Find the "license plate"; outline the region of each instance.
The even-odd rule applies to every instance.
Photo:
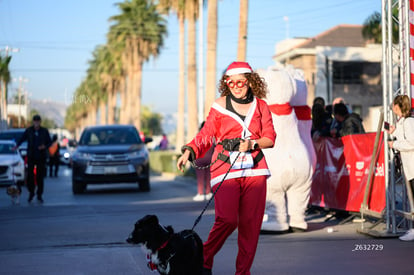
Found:
[[[117,167],[104,167],[104,174],[116,174],[117,172]]]

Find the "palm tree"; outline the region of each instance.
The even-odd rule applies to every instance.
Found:
[[[120,79],[122,78],[122,65],[119,58],[118,59],[119,52],[111,49],[108,45],[104,45],[99,47],[96,54],[97,62],[97,73],[98,81],[102,88],[104,95],[102,99],[106,98],[106,102],[103,100],[101,102],[100,111],[106,109],[106,112],[101,112],[101,122],[109,124],[114,124],[114,112],[116,105],[116,90],[119,86]]]
[[[382,32],[381,15],[379,12],[375,12],[372,14],[364,21],[362,30],[362,34],[365,39],[372,39],[374,43],[382,43]],[[399,39],[399,28],[398,23],[393,20],[392,25],[392,35],[393,43],[398,43]],[[392,12],[394,18],[398,18],[398,7],[393,7]]]
[[[197,6],[198,0],[159,0],[158,3],[159,8],[165,13],[167,13],[171,10],[176,13],[179,23],[179,77],[178,100],[178,106],[176,146],[178,151],[185,142],[185,129],[184,125],[186,80],[185,75],[185,21],[190,15],[194,20],[194,12],[198,12]],[[188,129],[187,134],[190,138],[192,136],[191,132],[195,133],[199,129],[194,130],[198,123],[197,114],[197,97],[195,51],[195,21],[193,20],[190,28],[192,31],[191,43],[189,38],[188,47],[192,47],[191,52],[191,57],[189,54],[189,61],[188,70],[190,71],[192,82],[188,92],[189,95],[188,100]],[[188,81],[190,81],[190,76],[188,76]],[[191,32],[189,29],[189,37]]]
[[[379,12],[375,12],[367,18],[364,22],[362,32],[364,38],[367,39],[373,39],[374,43],[381,43],[382,41],[381,19],[381,15]]]
[[[140,120],[142,73],[142,67],[144,62],[149,60],[150,57],[155,57],[159,55],[160,49],[163,45],[164,39],[167,33],[165,20],[157,11],[155,5],[148,1],[144,0],[132,0],[117,4],[121,11],[121,14],[111,17],[110,20],[115,22],[111,27],[108,37],[109,43],[113,43],[117,45],[122,45],[122,58],[128,79],[128,83],[126,95],[127,100],[121,104],[129,104],[127,107],[129,120],[128,123],[133,123],[140,130]]]
[[[10,82],[11,76],[9,69],[9,64],[11,60],[11,56],[2,57],[0,54],[0,129],[1,129],[6,125],[4,125],[7,121],[7,86]]]
[[[197,96],[197,73],[196,50],[196,20],[198,16],[199,6],[199,0],[190,0],[186,2],[186,17],[188,24],[188,39],[187,43],[188,47],[187,62],[187,91],[188,97],[187,102],[188,120],[188,124],[187,137],[193,137],[197,134],[198,130],[198,119]]]
[[[240,7],[239,28],[239,36],[238,47],[237,60],[240,61],[245,61],[246,59],[247,45],[247,32],[248,12],[248,0],[240,0]]]
[[[217,19],[218,8],[217,5],[217,0],[209,0],[208,3],[208,14],[207,37],[207,49],[206,72],[206,90],[204,111],[204,117],[206,118],[208,114],[210,108],[214,102],[216,94],[216,70],[217,48],[217,24],[218,26]]]

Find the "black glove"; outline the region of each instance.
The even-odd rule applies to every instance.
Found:
[[[239,151],[240,141],[243,139],[239,138],[235,138],[233,139],[224,139],[221,143],[224,149],[228,151]]]

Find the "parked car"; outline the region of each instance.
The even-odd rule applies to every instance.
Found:
[[[21,128],[14,128],[10,129],[2,130],[0,132],[0,140],[11,140],[17,143],[20,139],[25,131],[25,129]],[[24,141],[19,147],[19,151],[22,157],[25,158],[27,154],[27,141]]]
[[[19,151],[12,149],[17,144],[13,141],[9,140],[0,140],[0,185],[9,185],[13,183],[17,183],[18,184],[23,185],[25,180],[25,166],[24,161]]]
[[[133,182],[137,183],[141,191],[150,191],[150,173],[149,154],[145,144],[153,139],[149,139],[142,141],[136,128],[131,125],[105,125],[103,126],[94,126],[85,128],[82,133],[76,148],[71,158],[72,166],[72,190],[74,194],[83,193],[86,189],[88,184],[117,183]]]

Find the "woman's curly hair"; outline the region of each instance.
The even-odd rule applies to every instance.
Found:
[[[267,89],[267,85],[265,81],[258,73],[254,72],[252,73],[244,73],[244,75],[248,81],[248,83],[253,94],[255,96],[261,99],[266,98]],[[230,88],[227,85],[226,80],[227,80],[229,76],[224,74],[220,80],[218,89],[221,94],[222,97],[231,94]]]

